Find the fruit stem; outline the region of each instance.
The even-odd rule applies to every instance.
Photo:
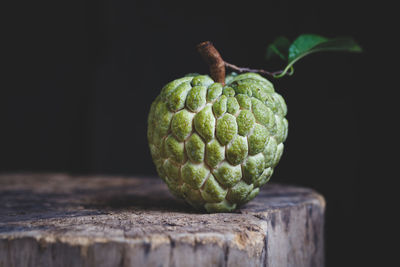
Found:
[[[227,62],[223,60],[220,54],[214,46],[210,41],[206,41],[201,43],[196,46],[197,50],[208,64],[210,70],[210,74],[214,81],[225,84],[225,75],[226,71],[225,68],[231,69],[240,73],[247,72],[258,73],[264,76],[269,76],[275,78],[279,78],[286,75],[293,75],[293,68],[288,69],[272,72],[267,71],[262,69],[252,69],[244,67],[239,67],[233,64]]]
[[[224,85],[225,83],[225,63],[220,54],[214,46],[210,41],[206,41],[201,43],[196,46],[197,50],[201,55],[204,60],[206,61],[209,66],[211,76],[214,81],[220,83]]]

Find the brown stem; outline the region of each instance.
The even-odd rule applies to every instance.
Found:
[[[197,50],[208,64],[209,65],[210,73],[211,76],[214,81],[220,83],[225,84],[225,63],[218,51],[216,49],[210,41],[206,41],[201,43],[196,46]]]
[[[226,72],[225,68],[229,68],[236,71],[240,73],[247,72],[258,73],[265,76],[267,75],[272,77],[277,78],[276,76],[285,72],[282,70],[271,72],[261,69],[252,69],[244,67],[239,67],[233,64],[227,62],[223,60],[221,56],[217,50],[210,41],[206,41],[201,43],[196,46],[197,50],[208,64],[210,69],[210,74],[214,81],[225,84],[225,72]],[[286,75],[291,75],[291,73],[287,71]]]

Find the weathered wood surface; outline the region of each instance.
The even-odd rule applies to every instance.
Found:
[[[325,203],[323,197],[310,189],[296,187],[267,184],[255,199],[234,213],[212,214],[203,214],[195,212],[184,203],[170,196],[165,185],[158,179],[122,177],[72,177],[60,174],[34,175],[0,175],[0,267],[26,266],[187,266],[324,266],[323,225]]]

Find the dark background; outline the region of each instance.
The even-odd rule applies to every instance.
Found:
[[[357,266],[371,261],[372,256],[365,252],[369,247],[370,232],[363,232],[366,228],[363,214],[365,186],[373,183],[372,150],[381,145],[381,140],[373,140],[372,133],[382,123],[373,110],[385,109],[384,100],[376,92],[373,69],[374,52],[377,41],[371,31],[379,28],[379,11],[354,1],[243,1],[239,2],[205,1],[148,1],[67,1],[31,2],[13,7],[7,18],[3,33],[4,53],[9,60],[2,63],[7,67],[2,79],[8,83],[2,87],[0,102],[0,172],[66,172],[74,174],[111,174],[133,176],[156,176],[146,141],[147,116],[150,105],[164,84],[189,72],[207,73],[208,69],[193,47],[201,41],[211,40],[227,61],[241,66],[279,70],[283,64],[278,61],[267,62],[264,58],[266,46],[281,34],[293,39],[303,33],[314,33],[329,37],[353,36],[365,50],[363,54],[321,53],[307,57],[295,65],[295,75],[274,81],[276,90],[284,96],[288,106],[289,136],[285,144],[285,153],[272,178],[273,182],[312,187],[324,195],[327,201],[326,226],[326,248],[327,266]]]

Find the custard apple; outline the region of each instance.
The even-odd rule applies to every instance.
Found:
[[[173,195],[183,199],[196,208],[212,212],[229,212],[253,199],[258,193],[260,188],[268,181],[281,157],[288,131],[288,123],[285,117],[287,110],[285,102],[281,95],[275,92],[273,86],[269,81],[258,74],[248,73],[238,75],[234,74],[227,75],[224,85],[213,81],[209,76],[192,74],[168,83],[152,104],[148,119],[148,140],[152,157],[159,175],[165,182]]]

